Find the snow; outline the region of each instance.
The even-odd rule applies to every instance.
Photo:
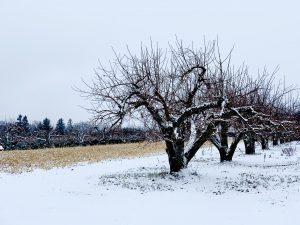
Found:
[[[237,114],[239,118],[243,120],[245,122],[247,122],[249,120],[245,118],[241,115],[237,109],[233,108],[231,109]]]
[[[16,174],[0,173],[0,225],[69,225],[95,224],[116,225],[185,224],[194,225],[202,224],[209,225],[216,224],[231,225],[270,224],[274,225],[289,224],[296,224],[298,220],[297,215],[300,204],[300,144],[293,144],[264,151],[258,150],[256,155],[243,155],[242,144],[237,151],[233,162],[220,163],[216,149],[212,148],[207,148],[200,152],[185,170],[175,176],[168,173],[167,155],[154,155],[146,157],[107,161],[91,164],[82,164],[65,168],[56,168],[49,170],[38,170]],[[295,149],[288,154],[283,149]]]
[[[228,99],[226,98],[222,101],[221,106],[220,115],[222,116],[224,113],[225,107],[228,102]]]
[[[193,146],[194,143],[196,139],[196,126],[193,120],[191,120],[190,135],[189,139],[184,149],[184,152],[188,152]]]

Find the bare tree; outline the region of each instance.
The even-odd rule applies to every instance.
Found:
[[[217,131],[210,138],[210,140],[219,151],[220,155],[220,161],[231,161],[235,151],[239,142],[244,139],[245,142],[246,152],[253,147],[254,143],[253,133],[254,133],[250,119],[257,114],[253,102],[252,97],[261,86],[261,78],[255,79],[249,75],[247,66],[243,64],[236,69],[231,63],[231,53],[223,60],[221,59],[219,51],[218,49],[214,61],[216,65],[214,73],[216,81],[213,89],[215,94],[220,93],[226,100],[226,104],[217,121],[219,121]],[[229,143],[229,133],[231,133],[231,137],[233,140]]]
[[[89,109],[95,115],[94,120],[115,127],[130,119],[135,118],[147,123],[154,123],[158,128],[165,143],[171,172],[176,172],[187,166],[198,150],[211,135],[215,131],[216,119],[227,103],[220,93],[215,93],[211,90],[215,82],[214,78],[215,42],[206,43],[202,49],[184,47],[178,40],[175,45],[163,50],[157,47],[141,47],[140,56],[134,55],[129,50],[127,55],[121,56],[116,54],[115,60],[111,62],[109,68],[99,67],[92,84],[86,83],[87,90],[80,90],[92,103],[93,108]]]

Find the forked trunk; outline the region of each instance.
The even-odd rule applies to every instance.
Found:
[[[220,160],[221,162],[228,161],[232,161],[232,159],[236,149],[239,142],[242,138],[244,134],[244,132],[239,133],[237,136],[230,145],[230,147],[229,148],[228,141],[228,132],[229,126],[227,122],[222,122],[221,125],[220,139],[213,135],[210,138],[210,140],[215,146],[218,150],[220,155]]]
[[[192,145],[188,148],[186,152],[185,153],[184,139],[182,138],[174,137],[173,133],[175,133],[173,131],[169,131],[167,135],[165,140],[166,146],[166,151],[168,155],[169,162],[170,168],[170,173],[179,172],[181,169],[186,168],[191,159],[192,159],[200,148],[209,138],[215,130],[215,125],[211,122],[207,127],[205,131],[198,137],[193,141]]]
[[[215,146],[218,150],[220,155],[220,162],[228,161],[232,161],[232,156],[233,158],[234,149],[233,151],[229,151],[228,148],[228,146],[223,146],[221,145],[221,141],[219,141],[216,137],[212,136],[210,139],[211,141]]]
[[[221,147],[219,150],[218,148],[220,156],[220,160],[221,162],[228,161],[232,161],[233,154],[230,153],[232,152],[228,152],[228,148],[226,146],[225,148]]]

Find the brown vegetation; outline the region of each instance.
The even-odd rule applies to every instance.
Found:
[[[46,169],[50,169],[54,167],[64,167],[73,165],[78,163],[85,162],[89,163],[98,162],[104,160],[119,158],[125,158],[142,156],[150,154],[164,152],[165,147],[163,142],[149,143],[144,142],[144,143],[117,144],[111,145],[103,145],[80,147],[58,148],[35,150],[30,150],[0,151],[0,172],[5,172],[16,173],[24,171],[31,171],[36,168]]]

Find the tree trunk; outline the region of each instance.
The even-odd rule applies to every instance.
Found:
[[[178,172],[184,168],[186,168],[186,165],[185,165],[183,156],[173,156],[173,157],[169,155],[169,161],[170,169],[170,173],[174,173]]]
[[[184,142],[182,141],[177,141],[173,142],[169,141],[166,141],[166,151],[168,155],[170,169],[170,173],[179,172],[181,169],[186,168],[187,164],[187,161],[184,155]]]
[[[278,136],[279,135],[275,134],[273,136],[273,146],[277,146],[278,144]]]
[[[248,154],[255,154],[255,142],[254,135],[252,134],[246,134],[245,138],[244,139],[245,149],[245,153]]]
[[[184,154],[184,159],[186,159],[186,164],[185,162],[186,166],[189,162],[195,155],[200,148],[206,141],[210,139],[211,136],[215,130],[215,124],[211,123],[207,126],[207,127],[205,131],[197,139],[194,143],[192,147],[185,153]]]
[[[229,126],[227,122],[221,122],[220,140],[213,135],[210,139],[211,141],[219,151],[220,156],[220,160],[221,162],[228,161],[232,161],[232,159],[238,144],[243,137],[244,136],[244,132],[240,132],[235,138],[229,148],[228,141],[228,132]]]
[[[225,148],[226,151],[227,152],[228,146],[228,132],[229,126],[227,122],[221,122],[220,126],[221,125],[220,137],[221,145],[222,147],[227,148],[226,150]]]
[[[261,137],[261,145],[263,150],[268,149],[268,138],[266,138],[262,136]]]
[[[235,138],[231,144],[229,150],[227,154],[227,161],[232,161],[233,156],[237,147],[239,142],[241,141],[245,134],[245,132],[240,132]]]
[[[215,146],[218,150],[220,155],[220,162],[228,161],[232,161],[232,158],[233,154],[228,154],[228,146],[225,146],[227,145],[222,146],[222,139],[221,141],[216,138],[215,136],[211,136],[210,140]],[[224,137],[223,135],[223,139],[224,141]]]
[[[228,153],[228,148],[222,149],[223,148],[219,149],[220,155],[220,160],[221,162],[228,161],[232,161],[233,154]]]
[[[228,161],[232,161],[233,153],[229,152],[228,137],[228,132],[229,126],[227,122],[221,122],[221,130],[220,134],[221,140],[221,148],[219,149],[220,153],[220,160],[221,162]]]

